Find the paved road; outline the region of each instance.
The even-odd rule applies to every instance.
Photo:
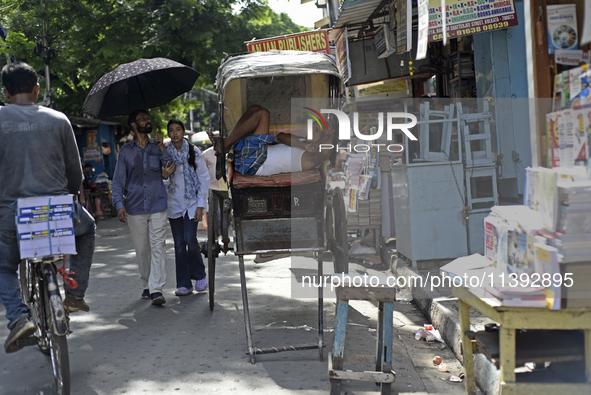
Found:
[[[96,253],[91,273],[91,282],[86,299],[92,308],[89,313],[72,314],[71,328],[74,332],[69,338],[72,385],[72,394],[81,395],[202,393],[207,394],[240,394],[252,392],[263,394],[326,394],[329,390],[326,356],[332,345],[332,332],[326,332],[325,362],[319,361],[317,350],[290,352],[259,356],[255,365],[251,364],[247,355],[237,259],[232,253],[218,260],[216,303],[214,312],[209,311],[207,292],[178,298],[174,296],[174,257],[170,232],[167,241],[167,284],[165,288],[166,304],[162,307],[151,306],[150,302],[139,298],[142,290],[127,227],[114,218],[99,222]],[[249,259],[245,260],[255,343],[260,347],[316,342],[316,331],[308,329],[317,327],[317,299],[296,299],[291,297],[291,284],[297,284],[294,274],[301,275],[303,270],[290,270],[289,258],[258,264]],[[402,295],[395,305],[393,366],[397,374],[392,394],[464,394],[464,384],[449,383],[450,374],[458,375],[463,369],[446,346],[416,341],[412,332],[427,322],[419,310]],[[0,395],[54,394],[50,360],[32,346],[17,353],[0,356]],[[376,305],[370,302],[352,301],[350,310],[346,352],[369,355],[375,352]],[[374,383],[345,382],[342,393],[355,394],[377,393]],[[325,328],[333,329],[335,298],[326,298],[325,303]],[[430,360],[440,354],[451,369],[450,373],[439,373]],[[8,333],[3,309],[0,305],[0,338],[3,342]],[[350,271],[373,274],[379,273],[352,263]],[[372,371],[372,366],[344,365],[347,369]],[[307,266],[315,268],[315,261],[309,260]],[[328,271],[332,264],[328,262],[325,267]]]

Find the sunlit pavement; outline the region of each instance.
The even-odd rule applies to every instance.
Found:
[[[90,313],[72,313],[71,326],[73,333],[69,338],[72,394],[177,394],[181,393],[238,394],[253,392],[264,394],[325,394],[329,392],[326,358],[332,344],[335,301],[332,296],[325,299],[324,307],[326,328],[324,362],[320,362],[317,350],[287,352],[258,356],[256,364],[252,365],[247,354],[237,258],[231,252],[217,260],[215,310],[210,312],[207,292],[180,297],[175,296],[174,255],[170,230],[167,239],[167,281],[164,294],[168,302],[162,307],[151,306],[150,301],[139,299],[142,291],[128,228],[116,218],[98,221],[96,253],[91,273],[91,283],[85,298],[91,307]],[[317,298],[297,299],[291,297],[292,287],[298,287],[302,269],[292,270],[289,257],[256,265],[251,257],[246,258],[247,281],[254,341],[257,347],[281,346],[317,342]],[[447,347],[415,340],[413,331],[427,322],[421,313],[403,294],[395,304],[393,351],[393,369],[397,372],[392,394],[463,394],[464,383],[451,383],[449,377],[462,373],[462,367]],[[35,348],[30,347],[14,354],[2,354],[0,361],[0,394],[53,394],[54,390],[50,359]],[[373,302],[351,301],[347,331],[346,353],[371,355],[375,353],[377,309]],[[379,387],[369,382],[344,382],[342,394],[375,394]],[[451,369],[448,373],[440,373],[431,361],[438,354]],[[373,366],[347,362],[344,368],[358,371],[373,370]],[[3,343],[8,333],[3,307],[0,308],[2,319],[0,338]],[[350,272],[376,274],[380,273],[352,263]],[[302,264],[315,274],[316,260],[309,259]],[[200,231],[198,237],[202,242],[207,233]],[[328,273],[333,264],[329,261],[324,266]]]

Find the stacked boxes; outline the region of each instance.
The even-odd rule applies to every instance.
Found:
[[[60,196],[52,196],[25,198],[19,199],[17,203],[16,218],[17,234],[21,259],[38,257],[55,254],[76,254],[73,218],[73,195],[62,195]]]

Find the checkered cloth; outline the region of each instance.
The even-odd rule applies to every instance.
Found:
[[[267,157],[267,146],[276,144],[276,137],[269,135],[250,135],[239,140],[236,144],[235,148],[234,167],[237,172],[244,175],[255,175],[259,168],[265,161]]]

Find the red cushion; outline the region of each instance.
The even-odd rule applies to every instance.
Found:
[[[237,188],[256,187],[281,187],[314,183],[322,180],[321,173],[316,169],[307,171],[291,173],[285,173],[268,176],[246,176],[236,172],[234,173],[233,182],[233,186]]]

